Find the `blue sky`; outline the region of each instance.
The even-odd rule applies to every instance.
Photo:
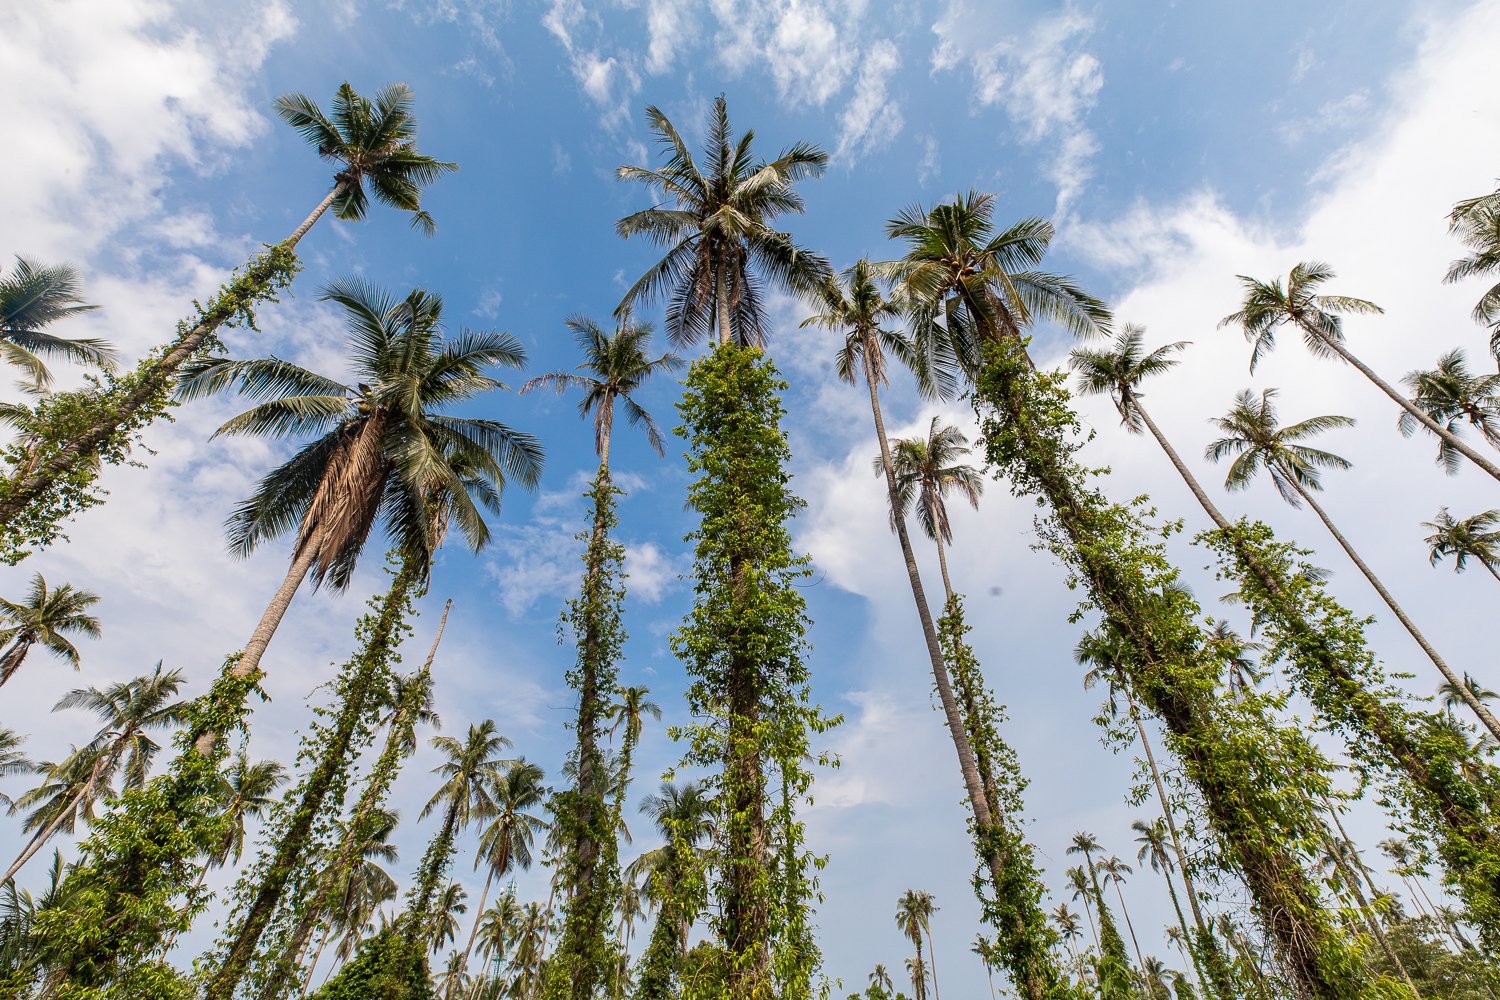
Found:
[[[1149,402],[1183,452],[1196,456],[1232,392],[1250,384],[1244,344],[1213,325],[1234,307],[1234,273],[1274,276],[1307,256],[1333,260],[1344,290],[1379,300],[1389,315],[1353,327],[1364,356],[1392,378],[1460,343],[1479,353],[1484,336],[1466,320],[1476,291],[1437,283],[1455,248],[1441,225],[1448,204],[1491,187],[1500,165],[1500,71],[1484,51],[1500,24],[1497,3],[1166,4],[890,3],[826,0],[551,2],[177,4],[167,0],[73,0],[0,13],[0,80],[13,95],[0,120],[18,143],[0,166],[12,203],[0,251],[78,263],[100,311],[77,325],[137,353],[166,337],[192,297],[208,294],[249,251],[290,231],[327,190],[329,169],[268,113],[274,96],[295,89],[325,103],[345,78],[363,92],[400,79],[415,89],[424,150],[462,166],[427,197],[440,232],[426,240],[387,210],[358,225],[322,221],[301,247],[306,268],[287,301],[263,311],[262,334],[236,333],[233,350],[273,352],[337,373],[342,331],[315,294],[322,282],[354,272],[400,293],[420,285],[444,296],[450,325],[511,330],[530,352],[527,375],[575,364],[563,319],[577,312],[604,320],[652,252],[614,236],[614,219],[647,203],[612,170],[651,157],[641,109],[653,102],[693,135],[718,92],[764,153],[805,138],[834,153],[826,177],[805,184],[808,212],[787,227],[838,265],[891,254],[881,224],[900,207],[973,187],[1002,194],[1000,216],[1052,215],[1060,228],[1052,268],[1073,274],[1154,336],[1199,342]],[[929,690],[900,566],[868,465],[874,446],[861,394],[832,380],[828,335],[798,330],[803,307],[778,296],[772,354],[786,375],[796,487],[810,503],[796,534],[818,569],[809,589],[816,696],[849,720],[831,739],[845,766],[820,780],[808,821],[814,847],[831,854],[820,921],[827,973],[854,987],[877,961],[899,970],[906,949],[890,915],[906,887],[936,894],[943,984],[981,990],[960,787]],[[80,678],[40,659],[6,690],[0,722],[32,733],[34,754],[48,758],[80,738],[86,719],[34,712],[73,685],[131,676],[163,657],[201,690],[224,654],[240,646],[286,564],[280,545],[239,563],[222,554],[220,521],[284,450],[249,440],[204,442],[233,403],[197,404],[151,436],[150,468],[111,474],[112,503],[86,515],[64,545],[0,576],[8,594],[34,569],[103,593],[104,640],[88,645]],[[592,467],[591,434],[565,398],[499,395],[476,408],[544,437],[548,471],[539,493],[508,492],[495,546],[481,555],[445,554],[426,609],[456,599],[439,671],[445,732],[493,716],[522,752],[555,773],[567,748],[566,650],[555,643],[556,614],[575,583],[581,478]],[[1014,720],[1008,728],[1029,778],[1028,813],[1050,885],[1060,887],[1066,838],[1085,828],[1133,862],[1128,822],[1150,810],[1124,803],[1134,764],[1102,747],[1069,653],[1079,634],[1059,569],[1031,548],[1030,506],[994,483],[980,512],[958,515],[954,577],[972,596],[977,651]],[[1448,479],[1431,465],[1431,442],[1400,439],[1390,407],[1367,384],[1286,342],[1252,384],[1282,386],[1285,417],[1347,412],[1362,424],[1336,442],[1357,467],[1329,485],[1328,506],[1454,662],[1498,684],[1469,619],[1490,581],[1428,569],[1418,524],[1446,503],[1462,514],[1494,504],[1473,474]],[[678,722],[683,679],[665,644],[686,609],[682,447],[659,461],[628,428],[617,439],[616,466],[632,487],[620,513],[633,579],[626,681],[648,684]],[[379,582],[376,544],[348,595],[303,593],[266,659],[273,702],[256,711],[253,752],[288,757],[314,689],[348,653],[354,615]],[[1150,492],[1164,510],[1193,518],[1188,497],[1152,445],[1121,434],[1106,403],[1085,402],[1097,462],[1114,466],[1120,495]],[[1257,489],[1227,502],[1314,546],[1350,605],[1373,614],[1374,597],[1310,518]],[[398,785],[404,872],[431,831],[415,817],[431,786],[424,754]],[[1177,964],[1156,931],[1169,917],[1165,892],[1147,871],[1128,890],[1145,949]],[[1405,635],[1376,622],[1376,647],[1423,694],[1435,686]],[[897,433],[912,434],[936,411],[967,421],[962,405],[923,406],[900,384],[889,400]],[[677,752],[653,726],[635,788],[644,793]],[[641,399],[665,426],[675,426],[676,384],[661,379]],[[1203,598],[1218,594],[1202,551],[1175,548]],[[1068,345],[1044,331],[1039,352],[1056,361]],[[410,655],[421,655],[436,620],[421,620]],[[1367,847],[1381,834],[1378,816],[1359,814]],[[520,879],[523,894],[546,896],[535,873]],[[0,826],[0,845],[19,842],[13,820]]]

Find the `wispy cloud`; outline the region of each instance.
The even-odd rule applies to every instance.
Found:
[[[872,45],[862,58],[858,77],[850,100],[840,119],[839,136],[834,156],[846,166],[852,166],[859,157],[885,148],[896,138],[904,124],[899,104],[889,96],[887,87],[889,79],[901,66],[900,53],[890,40],[881,40]]]

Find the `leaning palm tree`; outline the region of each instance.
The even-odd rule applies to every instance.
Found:
[[[1460,678],[1440,656],[1312,495],[1321,490],[1321,469],[1348,469],[1351,463],[1336,454],[1301,443],[1323,432],[1354,425],[1353,419],[1335,415],[1318,416],[1284,427],[1279,426],[1275,405],[1276,389],[1264,389],[1258,397],[1249,390],[1241,391],[1227,415],[1212,421],[1224,436],[1209,444],[1204,454],[1214,462],[1233,457],[1225,482],[1229,490],[1243,490],[1265,468],[1280,496],[1295,508],[1305,501],[1448,682],[1458,686]],[[1500,738],[1500,723],[1480,701],[1465,701],[1496,738]]]
[[[22,601],[0,598],[0,643],[6,647],[0,655],[0,686],[8,681],[20,667],[32,647],[38,645],[70,663],[76,671],[80,660],[79,651],[66,634],[73,633],[90,638],[99,638],[100,623],[89,611],[100,599],[98,595],[64,584],[51,590],[42,574],[35,573],[26,598]]]
[[[1454,283],[1470,277],[1500,274],[1500,192],[1458,202],[1449,215],[1449,228],[1472,253],[1457,260],[1449,266],[1444,279],[1445,283]],[[1490,351],[1500,360],[1500,283],[1496,283],[1481,295],[1472,313],[1475,321],[1491,327]]]
[[[1172,876],[1174,866],[1173,857],[1169,852],[1170,833],[1163,817],[1149,823],[1137,819],[1130,824],[1137,835],[1136,841],[1140,846],[1137,853],[1138,863],[1149,864],[1152,870],[1161,874],[1169,891],[1169,896],[1178,920],[1178,927],[1185,927],[1186,923]],[[1190,892],[1192,883],[1188,883]]]
[[[45,329],[56,321],[98,308],[82,301],[79,274],[69,265],[42,265],[18,256],[11,274],[0,274],[0,360],[21,369],[30,379],[29,389],[43,390],[51,384],[52,376],[42,356],[56,356],[79,363],[108,369],[114,366],[114,351],[104,340],[61,337]]]
[[[1456,437],[1463,424],[1467,423],[1492,446],[1500,447],[1500,374],[1480,375],[1469,372],[1462,348],[1441,355],[1433,370],[1414,370],[1403,377],[1403,382],[1413,394],[1410,402]],[[1462,457],[1444,438],[1439,444],[1437,460],[1451,476],[1459,471]],[[1420,424],[1408,413],[1403,412],[1398,420],[1398,428],[1404,436],[1411,436]]]
[[[1238,325],[1253,346],[1250,367],[1252,373],[1261,357],[1274,349],[1276,331],[1287,323],[1299,330],[1309,351],[1319,357],[1338,357],[1355,367],[1404,411],[1407,418],[1439,437],[1445,447],[1463,456],[1500,481],[1500,469],[1412,401],[1405,398],[1347,348],[1340,314],[1369,314],[1383,312],[1375,303],[1354,297],[1323,294],[1317,290],[1336,275],[1326,263],[1314,261],[1297,263],[1283,283],[1279,278],[1268,283],[1242,275],[1238,276],[1245,293],[1241,308],[1220,321],[1220,327]]]
[[[103,723],[91,742],[53,772],[67,777],[64,783],[39,800],[34,793],[21,798],[16,807],[26,808],[45,800],[47,809],[34,813],[26,827],[36,831],[0,880],[0,884],[10,879],[60,829],[71,831],[78,818],[89,815],[93,803],[108,793],[118,777],[122,788],[139,788],[145,783],[153,758],[161,747],[150,734],[173,726],[185,719],[187,704],[176,699],[184,678],[179,670],[164,671],[159,662],[152,674],[100,688],[77,688],[60,699],[53,710],[83,709],[97,716]]]
[[[985,970],[992,1000],[997,1000],[993,979],[993,970],[998,961],[993,943],[981,935],[976,935],[970,949],[980,960]]]
[[[612,783],[600,742],[607,693],[615,687],[625,634],[620,624],[623,598],[623,547],[610,536],[619,488],[613,484],[609,461],[616,404],[622,407],[629,422],[643,428],[652,447],[663,455],[663,439],[655,420],[634,397],[648,377],[680,368],[684,361],[670,352],[652,360],[648,351],[651,326],[623,320],[612,335],[588,320],[577,316],[568,321],[585,358],[574,372],[554,372],[531,379],[521,392],[545,386],[581,389],[580,416],[593,416],[599,467],[589,493],[590,521],[580,594],[568,605],[567,620],[576,643],[576,667],[567,678],[578,694],[573,755],[574,787],[557,800],[572,836],[565,848],[566,893],[563,909],[564,930],[554,968],[569,975],[571,996],[582,999],[592,995],[598,978],[605,973],[594,956],[601,955],[619,890],[617,860],[608,801]]]
[[[1138,962],[1143,968],[1144,961],[1128,910],[1124,900],[1122,888],[1126,875],[1133,874],[1133,868],[1117,857],[1112,856],[1097,863],[1096,868],[1102,875],[1105,882],[1113,882],[1117,890],[1117,895]]]
[[[373,99],[360,95],[346,82],[338,90],[327,115],[308,97],[293,92],[276,100],[276,113],[314,147],[319,156],[336,166],[332,187],[318,205],[288,237],[251,261],[245,272],[216,296],[191,324],[184,324],[176,338],[140,363],[136,376],[108,389],[94,404],[85,427],[66,427],[61,441],[42,459],[0,481],[0,524],[12,522],[22,511],[45,502],[63,478],[95,464],[105,449],[129,446],[124,436],[166,411],[164,394],[181,368],[197,357],[224,324],[246,319],[255,300],[268,297],[296,273],[294,247],[330,207],[338,218],[350,221],[365,218],[371,199],[412,214],[413,226],[429,234],[436,227],[421,205],[422,189],[457,166],[418,152],[411,90],[400,82],[381,89]]]
[[[1447,556],[1454,556],[1454,572],[1463,572],[1470,556],[1479,562],[1500,583],[1500,510],[1487,510],[1463,519],[1455,519],[1443,506],[1433,522],[1424,522],[1422,526],[1433,531],[1427,538],[1431,566],[1436,566]]]
[[[955,426],[943,426],[939,416],[933,416],[926,438],[895,439],[892,443],[892,455],[898,485],[899,516],[904,516],[915,505],[918,522],[929,539],[935,541],[946,594],[951,601],[954,592],[948,570],[945,549],[953,540],[946,499],[949,492],[955,489],[976,511],[985,481],[975,468],[960,461],[971,452],[967,437]],[[884,460],[876,460],[876,475],[883,474]]]
[[[256,677],[266,648],[304,578],[339,589],[347,587],[367,538],[379,520],[385,522],[398,550],[422,562],[435,549],[434,527],[427,506],[437,496],[476,552],[491,537],[481,509],[498,510],[501,489],[509,478],[533,486],[539,478],[542,456],[536,439],[491,419],[449,416],[443,408],[506,386],[483,372],[492,366],[519,367],[525,354],[517,339],[505,333],[463,331],[451,340],[442,336],[442,298],[417,288],[399,301],[356,278],[328,285],[323,297],[343,309],[348,333],[353,386],[275,358],[246,361],[210,357],[192,365],[179,385],[179,396],[193,398],[234,388],[259,403],[223,425],[217,433],[273,436],[320,435],[264,479],[254,494],[237,508],[229,522],[232,551],[246,556],[267,541],[296,531],[290,567],[238,659],[227,666],[229,678]],[[198,736],[199,751],[207,753],[218,735],[210,730]]]
[[[447,759],[432,771],[445,779],[420,813],[423,818],[438,810],[442,810],[442,820],[420,865],[407,909],[408,934],[418,934],[430,916],[429,911],[438,892],[438,885],[452,857],[455,839],[459,832],[474,822],[494,815],[497,781],[515,762],[503,759],[498,755],[512,742],[497,731],[492,719],[470,727],[464,739],[445,736],[434,737],[431,744]]]
[[[920,967],[923,963],[922,952],[924,935],[928,943],[930,956],[933,942],[930,925],[931,914],[937,909],[929,892],[907,889],[899,899],[895,917],[898,928],[913,942],[916,950],[915,961]],[[933,986],[934,1000],[940,1000],[935,965],[935,954],[930,968]]]
[[[533,861],[532,848],[535,835],[547,828],[547,823],[532,812],[544,802],[548,793],[542,769],[536,764],[520,761],[496,777],[491,795],[494,811],[481,833],[479,849],[475,858],[475,869],[484,864],[486,877],[476,909],[476,919],[465,947],[457,963],[459,977],[465,973],[479,932],[490,890],[494,881],[516,870],[529,870]],[[455,993],[450,989],[448,997],[453,1000]]]
[[[764,280],[793,293],[812,293],[831,273],[826,260],[795,244],[789,234],[770,227],[778,216],[800,213],[804,203],[793,187],[800,180],[822,174],[828,155],[817,147],[799,141],[768,162],[754,157],[752,130],[735,137],[723,94],[713,102],[708,122],[704,164],[699,164],[672,122],[656,107],[646,108],[647,121],[666,157],[662,167],[621,166],[618,178],[643,184],[670,205],[650,208],[621,218],[616,228],[623,238],[641,235],[667,249],[663,257],[626,291],[618,312],[667,296],[666,331],[674,346],[694,345],[715,331],[720,344],[762,345],[767,324],[761,290]]]

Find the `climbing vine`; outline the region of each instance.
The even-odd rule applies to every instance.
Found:
[[[194,317],[179,324],[177,341],[148,353],[130,372],[91,375],[85,388],[46,395],[15,422],[21,432],[0,454],[7,471],[0,479],[0,561],[11,565],[60,538],[64,524],[104,500],[97,482],[104,466],[127,464],[144,428],[170,414],[172,377],[187,359],[218,347],[217,331],[240,324],[254,331],[256,305],[276,301],[276,295],[290,284],[300,266],[295,253],[284,245],[270,246],[251,260],[204,305],[194,301]],[[185,344],[195,345],[184,354]]]
[[[1278,723],[1272,710],[1258,698],[1225,701],[1214,696],[1222,655],[1200,632],[1197,601],[1182,587],[1156,533],[1148,525],[1144,498],[1128,506],[1110,502],[1089,480],[1097,475],[1076,462],[1081,432],[1061,373],[1035,371],[1021,341],[1009,340],[987,346],[987,359],[975,383],[974,398],[989,463],[1019,497],[1033,497],[1039,506],[1038,529],[1042,544],[1068,567],[1085,596],[1076,617],[1100,612],[1128,649],[1123,666],[1141,702],[1165,724],[1168,744],[1201,795],[1216,840],[1219,865],[1238,874],[1250,890],[1256,913],[1301,992],[1319,1000],[1400,997],[1406,988],[1367,973],[1361,943],[1347,939],[1328,914],[1304,865],[1317,852],[1321,825],[1313,797],[1328,786],[1328,764],[1302,734]]]
[[[782,382],[760,349],[722,345],[691,368],[679,408],[684,424],[677,432],[689,441],[689,470],[698,477],[689,488],[688,504],[701,518],[688,539],[695,547],[695,603],[683,626],[672,636],[672,647],[691,678],[686,700],[695,721],[672,732],[687,744],[682,765],[707,769],[720,804],[721,827],[712,888],[719,905],[713,922],[723,949],[729,996],[737,1000],[807,997],[821,959],[808,931],[809,911],[816,900],[818,859],[806,850],[797,806],[809,801],[813,776],[804,763],[811,753],[810,738],[838,723],[811,703],[805,655],[806,608],[797,584],[809,575],[808,559],[793,553],[788,522],[804,505],[789,489],[787,440],[780,428]],[[684,992],[696,996],[691,981]]]

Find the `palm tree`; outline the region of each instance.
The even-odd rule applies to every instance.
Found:
[[[1228,415],[1212,421],[1225,436],[1209,444],[1204,454],[1214,462],[1236,455],[1226,476],[1226,487],[1231,490],[1245,489],[1263,467],[1268,473],[1282,498],[1294,507],[1305,501],[1449,683],[1460,686],[1459,678],[1436,651],[1311,494],[1321,490],[1321,468],[1346,469],[1351,464],[1335,454],[1300,443],[1324,431],[1353,425],[1353,419],[1334,415],[1314,417],[1286,427],[1279,427],[1274,402],[1277,390],[1266,389],[1257,397],[1249,390],[1241,391]],[[1468,697],[1464,700],[1496,738],[1500,738],[1500,723],[1477,698]]]
[[[532,845],[536,834],[547,829],[547,822],[529,812],[544,802],[549,791],[544,784],[544,773],[538,765],[519,760],[507,771],[497,776],[490,794],[495,811],[480,835],[480,846],[474,862],[476,870],[482,862],[486,867],[486,878],[476,910],[475,923],[457,965],[459,976],[465,973],[480,927],[492,882],[517,869],[528,870],[533,862]],[[452,1000],[454,993],[450,988],[448,996]]]
[[[372,99],[359,95],[346,81],[336,93],[328,115],[303,94],[291,93],[276,101],[276,113],[337,168],[330,191],[299,226],[272,250],[286,257],[325,212],[332,208],[336,217],[351,221],[365,217],[370,197],[399,210],[411,212],[414,227],[430,234],[436,226],[421,206],[422,189],[458,166],[419,153],[416,144],[417,121],[413,113],[411,89],[400,83],[386,86]],[[141,362],[140,380],[110,392],[87,427],[75,432],[40,465],[12,475],[0,499],[0,523],[7,523],[43,496],[62,478],[82,465],[96,461],[100,449],[124,429],[134,429],[143,418],[154,419],[153,405],[181,368],[196,357],[224,323],[241,317],[252,302],[291,278],[295,265],[286,261],[273,265],[271,251],[255,259],[234,285],[245,300],[214,301],[163,350]]]
[[[665,1000],[671,979],[687,949],[687,936],[703,902],[685,878],[695,862],[693,855],[717,835],[717,804],[703,783],[675,783],[663,781],[658,792],[645,796],[639,810],[649,817],[664,842],[661,847],[648,852],[631,865],[628,874],[632,879],[644,874],[647,880],[644,894],[655,903],[656,915],[640,968],[635,996],[642,1000]]]
[[[1352,842],[1342,838],[1326,837],[1322,862],[1331,882],[1341,883],[1345,890],[1353,897],[1360,920],[1375,939],[1392,966],[1416,995],[1416,987],[1385,933],[1378,915],[1363,891],[1357,869],[1368,879],[1368,875]],[[1329,813],[1337,820],[1336,812],[1329,803]]]
[[[51,384],[52,376],[41,355],[59,356],[75,362],[107,369],[113,368],[115,353],[108,343],[100,339],[66,338],[47,332],[46,327],[55,322],[99,307],[82,302],[79,274],[68,264],[45,266],[17,255],[15,267],[9,275],[0,274],[0,359],[24,371],[30,378],[30,389],[43,390]]]
[[[996,1000],[996,993],[993,980],[993,968],[997,961],[993,944],[981,935],[977,935],[969,950],[979,957],[985,970],[991,994],[992,1000]]]
[[[1403,382],[1412,393],[1411,402],[1434,421],[1440,424],[1456,437],[1466,421],[1492,446],[1500,447],[1500,374],[1476,375],[1469,372],[1462,348],[1441,355],[1434,370],[1415,370],[1404,376]],[[1461,455],[1442,439],[1437,458],[1449,475],[1456,475],[1461,465]],[[1403,413],[1398,420],[1398,428],[1404,436],[1410,436],[1418,427],[1418,423],[1409,413]]]
[[[624,801],[629,782],[633,753],[642,731],[644,719],[648,716],[656,720],[661,720],[662,712],[660,705],[650,699],[649,689],[644,686],[627,686],[616,689],[620,699],[606,708],[605,717],[611,721],[610,733],[612,737],[622,725],[625,733],[622,739],[614,807],[616,828],[623,825],[622,815]]]
[[[232,858],[237,862],[241,859],[246,841],[248,820],[261,818],[275,803],[273,793],[288,780],[286,766],[277,760],[252,761],[246,752],[241,749],[222,779],[223,813],[231,819],[222,843],[211,859],[212,866],[221,867]]]
[[[892,444],[892,455],[897,479],[900,516],[904,517],[915,504],[918,521],[926,535],[936,543],[942,577],[947,597],[952,600],[954,592],[949,575],[945,550],[954,541],[946,505],[946,497],[950,490],[956,490],[976,511],[984,486],[983,477],[971,466],[961,463],[961,459],[971,452],[967,438],[956,426],[942,426],[940,417],[934,415],[926,438],[897,439]],[[876,475],[883,473],[883,459],[876,462]]]
[[[1138,851],[1138,863],[1144,864],[1149,863],[1152,870],[1161,874],[1167,886],[1172,904],[1180,927],[1186,927],[1186,922],[1172,877],[1173,863],[1172,855],[1168,853],[1171,835],[1164,818],[1159,818],[1149,824],[1139,819],[1132,821],[1132,829],[1137,833],[1136,842],[1141,845]],[[1192,883],[1188,883],[1190,892]]]
[[[451,882],[437,895],[427,919],[425,943],[428,951],[437,952],[455,940],[460,926],[459,917],[468,909],[465,901],[466,891],[463,885],[457,882]]]
[[[927,994],[926,986],[927,976],[927,965],[919,953],[916,957],[905,959],[905,966],[913,986],[915,1000],[926,1000]]]
[[[1076,918],[1076,914],[1069,910],[1065,902],[1060,902],[1053,910],[1050,915],[1057,928],[1059,935],[1067,945],[1074,959],[1074,963],[1081,980],[1083,973],[1083,963],[1077,947],[1077,941],[1081,936],[1081,926]],[[1082,868],[1073,868],[1068,871],[1070,882],[1075,887],[1075,900],[1078,892],[1082,891],[1086,894],[1087,883],[1084,879]],[[1072,877],[1075,871],[1078,876],[1077,880]]]
[[[90,743],[53,770],[55,784],[43,786],[19,800],[17,807],[26,809],[43,802],[47,804],[29,818],[25,829],[37,831],[0,880],[0,884],[10,879],[61,828],[71,833],[78,818],[90,816],[93,804],[108,791],[118,776],[122,788],[140,788],[145,782],[153,758],[161,746],[149,734],[172,726],[184,720],[187,704],[176,699],[184,678],[179,670],[164,671],[160,662],[152,674],[100,688],[74,689],[57,702],[54,711],[77,708],[91,712],[103,723]]]
[[[421,817],[425,818],[435,811],[442,809],[442,820],[419,869],[407,911],[413,934],[429,916],[428,911],[453,852],[454,840],[459,832],[475,821],[493,816],[496,811],[495,794],[498,780],[515,762],[499,758],[500,752],[511,745],[511,741],[497,732],[493,719],[471,726],[463,740],[445,736],[434,737],[430,743],[447,759],[432,771],[445,779],[423,808]]]
[[[1473,276],[1491,275],[1500,272],[1500,200],[1495,193],[1458,202],[1449,215],[1449,229],[1471,250],[1472,254],[1451,263],[1444,277],[1445,283],[1454,283]],[[1485,291],[1472,311],[1475,321],[1492,327],[1490,350],[1500,359],[1500,282]]]
[[[21,748],[28,738],[5,726],[0,726],[0,777],[10,777],[15,775],[36,773],[38,767],[24,753]],[[9,795],[0,791],[0,805],[13,807],[14,803]]]
[[[920,966],[922,962],[922,938],[926,935],[931,955],[933,942],[930,925],[931,916],[936,910],[932,896],[929,892],[907,889],[899,899],[895,917],[898,928],[912,941],[916,949],[916,962]],[[932,973],[934,1000],[940,1000],[935,965],[935,955],[933,955]]]
[[[354,385],[347,385],[276,358],[246,361],[212,358],[193,364],[178,387],[184,399],[234,388],[260,403],[226,423],[217,433],[282,437],[309,433],[321,435],[268,475],[230,519],[231,550],[245,556],[267,541],[296,529],[291,565],[237,661],[228,667],[231,678],[254,677],[269,643],[304,577],[342,590],[347,584],[376,520],[384,520],[399,550],[423,569],[436,541],[426,505],[438,494],[470,546],[477,551],[490,537],[480,508],[496,511],[508,477],[532,487],[540,475],[541,449],[534,438],[495,420],[450,416],[439,409],[506,386],[482,373],[490,366],[519,367],[525,354],[517,339],[499,332],[464,332],[449,341],[441,333],[442,299],[418,288],[399,301],[355,278],[328,285],[323,296],[345,312]],[[198,738],[199,751],[207,754],[218,734],[208,731]]]
[[[895,990],[894,983],[883,963],[877,963],[868,977],[868,981],[871,986],[888,996],[894,994]]]
[[[716,328],[719,344],[762,345],[766,330],[761,288],[764,281],[791,292],[811,293],[830,276],[829,264],[769,224],[781,215],[801,213],[804,203],[793,187],[800,180],[822,174],[828,155],[816,146],[798,141],[769,163],[756,158],[752,150],[753,130],[735,138],[722,93],[714,100],[708,122],[704,164],[699,166],[673,123],[656,106],[646,108],[647,120],[666,159],[659,169],[622,165],[618,178],[641,183],[672,207],[653,207],[621,218],[615,228],[623,239],[641,235],[667,249],[663,257],[627,290],[616,315],[666,295],[670,300],[666,315],[667,336],[676,347],[699,343]]]
[[[0,597],[0,620],[6,624],[0,630],[0,643],[6,646],[0,656],[0,686],[8,681],[21,666],[31,648],[37,644],[78,669],[80,658],[78,650],[66,635],[72,633],[96,639],[100,634],[100,622],[88,612],[100,599],[98,595],[64,584],[50,590],[42,574],[35,573],[26,598],[19,602]]]
[[[1144,969],[1144,959],[1123,897],[1122,886],[1126,875],[1133,874],[1133,868],[1117,857],[1112,856],[1098,863],[1097,870],[1103,873],[1106,882],[1112,881],[1115,885],[1122,911],[1137,959],[1138,964]]]
[[[479,946],[481,957],[487,960],[503,960],[521,920],[521,908],[512,888],[496,900],[493,906],[481,916]]]
[[[664,439],[654,419],[633,397],[648,378],[657,373],[679,370],[685,363],[677,354],[667,353],[653,360],[648,357],[648,346],[652,331],[650,324],[633,323],[625,316],[612,334],[606,334],[594,321],[577,315],[565,321],[584,355],[584,361],[572,372],[552,372],[532,378],[519,389],[522,394],[544,387],[554,388],[559,394],[570,388],[580,389],[585,394],[577,406],[581,417],[593,417],[596,449],[602,472],[608,469],[615,403],[623,406],[628,422],[645,430],[651,447],[660,455],[664,455]]]
[[[376,910],[397,897],[397,884],[383,865],[396,863],[399,856],[398,848],[389,841],[399,823],[398,813],[377,806],[366,816],[359,815],[340,825],[341,843],[352,843],[352,850],[337,852],[318,876],[319,892],[305,906],[315,922],[325,921],[324,929],[304,976],[302,990],[306,993],[328,941],[337,932],[344,936],[337,956],[341,962],[350,958]],[[278,979],[266,995],[279,996],[285,979]],[[296,948],[294,958],[300,962],[306,938],[294,941]],[[279,977],[284,969],[290,974],[290,966],[280,966],[277,971]]]
[[[1446,682],[1440,685],[1437,690],[1437,695],[1441,698],[1444,709],[1451,714],[1452,710],[1456,705],[1466,702],[1465,694],[1483,703],[1493,701],[1500,697],[1500,693],[1485,687],[1469,674],[1465,672],[1460,689]]]
[[[1289,323],[1302,334],[1306,347],[1317,357],[1337,356],[1353,366],[1405,411],[1406,417],[1438,436],[1446,447],[1462,455],[1500,481],[1500,468],[1477,452],[1412,401],[1407,399],[1346,348],[1340,314],[1370,314],[1383,312],[1373,302],[1348,296],[1320,294],[1317,289],[1336,275],[1326,263],[1314,261],[1297,263],[1283,284],[1280,278],[1268,283],[1242,275],[1238,276],[1246,295],[1240,309],[1221,320],[1220,327],[1238,325],[1253,347],[1250,368],[1253,372],[1260,357],[1274,349],[1277,328]]]
[[[1466,567],[1467,560],[1472,557],[1482,564],[1500,583],[1500,510],[1489,510],[1461,519],[1454,519],[1444,506],[1432,522],[1424,522],[1422,526],[1433,531],[1426,539],[1430,552],[1430,564],[1436,566],[1447,556],[1454,556],[1454,572],[1462,572]]]

